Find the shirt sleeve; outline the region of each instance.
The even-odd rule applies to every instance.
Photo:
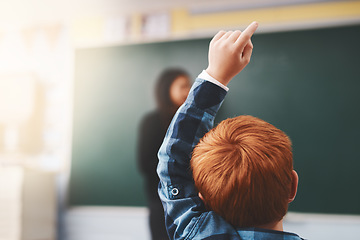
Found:
[[[200,78],[206,80],[215,84],[219,86],[228,92],[229,88],[221,83],[206,72],[206,70],[204,70],[199,74],[198,78]]]
[[[194,185],[192,174],[190,168],[190,162],[192,150],[203,136],[207,132],[213,127],[215,116],[223,101],[226,95],[227,91],[218,85],[200,78],[197,78],[190,91],[186,101],[178,110],[173,119],[170,125],[158,154],[159,160],[157,171],[160,179],[159,190],[159,195],[162,201],[165,213],[165,218],[166,226],[170,239],[179,239],[190,238],[192,233],[199,223],[200,216],[206,211],[203,203],[198,196],[198,192]]]

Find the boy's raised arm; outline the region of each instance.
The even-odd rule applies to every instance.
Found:
[[[189,93],[186,101],[178,110],[173,119],[169,127],[166,135],[158,154],[159,162],[157,171],[160,178],[159,190],[159,194],[164,206],[166,226],[170,239],[192,239],[199,234],[197,230],[204,221],[208,220],[205,207],[201,200],[195,187],[190,169],[190,162],[192,150],[203,136],[207,132],[213,127],[213,122],[216,114],[226,95],[226,90],[213,83],[201,78],[197,78]],[[209,51],[209,65],[205,72],[222,84],[226,86],[234,76],[240,72],[248,63],[250,59],[253,47],[250,39],[257,27],[257,23],[253,22],[242,34],[240,31],[230,32],[221,31],[214,37],[210,44]],[[230,225],[224,223],[221,231],[226,231]],[[209,234],[216,229],[211,228],[206,231],[201,232]]]

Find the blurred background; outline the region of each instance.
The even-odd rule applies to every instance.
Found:
[[[156,77],[164,68],[173,66],[186,68],[194,79],[207,65],[207,50],[210,39],[218,30],[243,29],[255,19],[261,25],[253,39],[255,47],[252,62],[244,72],[241,83],[232,83],[230,88],[237,89],[230,93],[219,115],[218,120],[244,113],[258,116],[276,125],[289,134],[294,143],[294,161],[300,175],[299,195],[286,218],[285,229],[310,239],[357,239],[360,234],[360,181],[358,172],[359,162],[359,107],[360,1],[322,0],[252,0],[197,0],[146,0],[62,0],[15,0],[0,2],[0,240],[75,240],[150,239],[143,180],[136,167],[136,148],[138,128],[141,117],[155,106],[153,90]]]

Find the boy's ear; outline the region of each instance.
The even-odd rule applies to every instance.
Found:
[[[199,191],[198,195],[200,199],[204,202],[204,199],[200,192]]]
[[[288,201],[289,203],[293,201],[295,198],[297,192],[298,182],[299,178],[297,172],[294,170],[292,170],[292,178],[291,193],[289,197],[289,201]]]

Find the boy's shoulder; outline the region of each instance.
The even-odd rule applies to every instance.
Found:
[[[191,239],[214,240],[240,240],[244,239],[251,240],[303,240],[299,236],[293,233],[278,231],[271,230],[258,228],[236,228],[227,222],[220,216],[213,211],[209,211],[202,214],[193,230],[193,234]]]

